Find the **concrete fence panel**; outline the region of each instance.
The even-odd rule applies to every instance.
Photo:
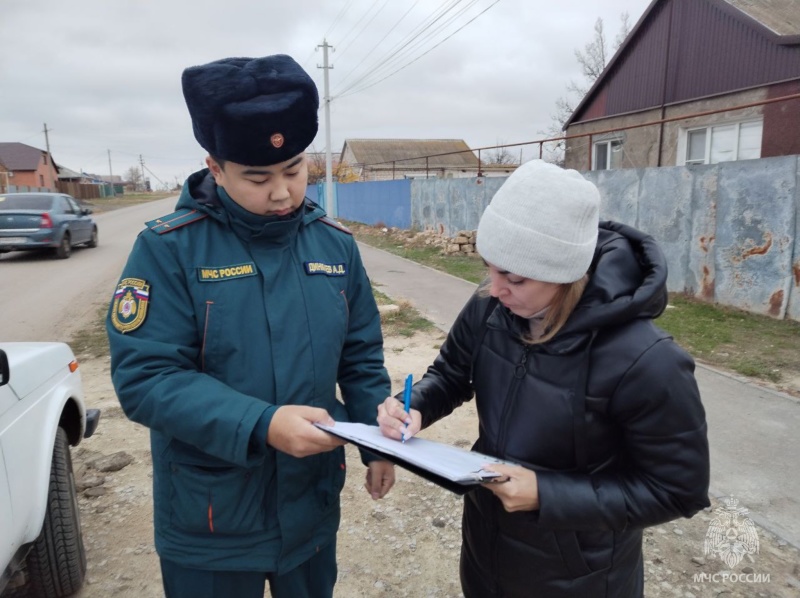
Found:
[[[460,230],[475,230],[480,217],[494,194],[504,181],[506,177],[487,177],[481,178],[436,179],[418,179],[413,181],[411,187],[411,207],[412,225],[422,230],[437,230],[447,236],[452,237]]]
[[[800,169],[797,155],[700,166],[610,170],[582,173],[597,185],[601,194],[601,218],[615,220],[634,226],[652,235],[662,245],[669,267],[668,287],[671,292],[684,292],[705,300],[779,318],[800,319]],[[394,182],[361,183],[361,194],[352,198],[354,208],[342,208],[344,189],[353,185],[339,185],[341,217],[369,223],[380,221],[390,225],[435,230],[452,238],[459,230],[476,230],[482,213],[505,178],[499,178],[418,179],[411,182],[402,198],[396,193],[389,195],[380,187]],[[400,203],[408,206],[408,225],[392,224],[399,209]]]
[[[796,239],[797,157],[781,157],[768,159],[724,163],[718,165],[719,171],[717,219],[715,246],[716,271],[715,300],[720,303],[776,317],[784,317],[792,288],[791,282],[792,260]]]

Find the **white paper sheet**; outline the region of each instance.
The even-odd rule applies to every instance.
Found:
[[[378,427],[358,423],[336,422],[335,426],[316,424],[319,428],[361,446],[367,450],[371,448],[422,468],[456,483],[478,483],[482,481],[489,481],[500,474],[482,470],[483,465],[491,463],[510,463],[486,455],[430,440],[417,437],[410,438],[405,443],[383,436]]]

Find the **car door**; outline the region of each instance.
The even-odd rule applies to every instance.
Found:
[[[7,473],[3,453],[3,443],[5,431],[10,424],[10,408],[18,403],[18,398],[7,383],[8,379],[8,361],[4,352],[0,349],[0,573],[6,566],[16,548],[11,533],[11,519],[12,515]]]
[[[90,239],[92,222],[88,215],[83,213],[82,209],[76,201],[71,197],[66,195],[62,197],[65,203],[65,209],[70,223],[69,226],[71,232],[73,245],[86,242]]]

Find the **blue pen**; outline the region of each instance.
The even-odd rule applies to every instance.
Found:
[[[413,380],[413,375],[409,374],[406,379],[405,383],[404,394],[404,409],[410,417],[411,395]],[[405,430],[402,434],[402,442],[405,443]],[[407,429],[408,423],[405,424]]]

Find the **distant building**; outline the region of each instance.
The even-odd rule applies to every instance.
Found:
[[[460,178],[482,176],[506,176],[515,169],[517,165],[497,166],[489,166],[480,164],[477,156],[463,140],[449,139],[346,139],[340,154],[340,160],[345,163],[359,175],[360,180],[368,181],[410,178]]]
[[[800,2],[796,0],[654,0],[567,122],[566,135],[587,135],[567,140],[565,166],[579,170],[705,164],[753,158],[800,154],[800,51]],[[656,123],[634,129],[629,126]]]
[[[13,190],[57,192],[58,168],[48,152],[22,143],[14,142],[0,142],[0,191],[6,192]]]

